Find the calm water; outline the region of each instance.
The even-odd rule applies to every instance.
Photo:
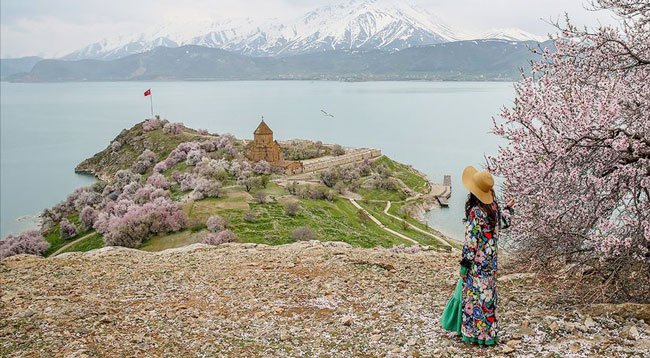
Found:
[[[262,115],[274,130],[277,139],[305,138],[350,146],[379,148],[391,158],[414,166],[427,174],[434,181],[441,181],[444,174],[452,174],[453,194],[449,208],[432,211],[428,216],[431,225],[456,238],[463,237],[462,207],[466,193],[460,182],[460,173],[466,164],[481,165],[484,155],[495,152],[499,140],[487,132],[491,125],[491,117],[498,114],[500,107],[511,103],[514,94],[511,83],[459,82],[378,82],[356,83],[330,82],[290,82],[268,81],[260,82],[73,83],[35,84],[1,83],[1,102],[0,229],[2,236],[28,228],[30,221],[16,221],[20,216],[33,215],[65,198],[74,188],[91,183],[94,179],[73,173],[75,165],[103,148],[123,129],[143,120],[149,113],[149,101],[141,94],[148,88],[152,88],[155,112],[172,121],[180,121],[193,128],[206,128],[212,132],[231,133],[238,137],[249,138]],[[321,108],[332,114],[335,118],[323,117]]]

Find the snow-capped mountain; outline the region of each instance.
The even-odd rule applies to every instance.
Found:
[[[290,21],[270,19],[260,21],[249,18],[187,23],[172,23],[142,34],[108,39],[89,45],[64,57],[69,60],[86,59],[90,58],[110,60],[149,50],[159,46],[174,47],[185,45],[195,45],[222,49],[252,56],[282,56],[331,50],[373,49],[396,50],[464,39],[426,10],[405,2],[390,0],[348,0],[334,5],[329,5],[318,8]],[[531,35],[515,29],[495,31],[478,35],[472,38],[503,38],[509,40],[529,40]]]
[[[513,41],[533,41],[542,42],[548,40],[548,36],[542,36],[533,34],[529,32],[524,31],[520,29],[512,28],[496,28],[476,34],[472,35],[464,39],[499,39]]]

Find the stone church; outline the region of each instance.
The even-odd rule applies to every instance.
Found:
[[[284,161],[282,159],[281,147],[273,138],[273,132],[263,119],[254,132],[254,140],[246,145],[246,157],[252,162],[256,162],[261,160],[265,160],[272,165],[277,166]]]
[[[263,160],[275,167],[281,168],[287,174],[295,174],[302,173],[303,169],[303,164],[299,161],[284,161],[281,148],[278,142],[273,139],[273,132],[263,119],[254,132],[254,139],[246,145],[245,150],[247,159],[252,162],[256,162]]]

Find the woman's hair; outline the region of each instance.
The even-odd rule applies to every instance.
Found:
[[[473,193],[469,193],[467,200],[465,204],[465,221],[469,219],[471,210],[477,206],[483,210],[487,215],[487,222],[489,226],[496,227],[499,223],[499,208],[497,203],[496,198],[492,204],[485,204],[480,201]],[[495,195],[493,190],[492,194]]]

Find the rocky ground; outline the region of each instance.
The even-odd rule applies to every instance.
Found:
[[[413,254],[395,253],[385,249],[356,249],[342,243],[305,242],[275,247],[249,244],[229,244],[218,247],[198,245],[155,253],[127,249],[105,248],[85,253],[71,253],[48,259],[21,255],[0,262],[0,356],[112,356],[263,356],[348,357],[515,356],[546,357],[647,356],[650,349],[650,315],[647,305],[607,305],[560,309],[546,301],[537,279],[528,275],[502,275],[499,285],[502,343],[494,348],[480,348],[463,343],[440,328],[438,318],[453,289],[457,276],[458,253],[422,252]]]

